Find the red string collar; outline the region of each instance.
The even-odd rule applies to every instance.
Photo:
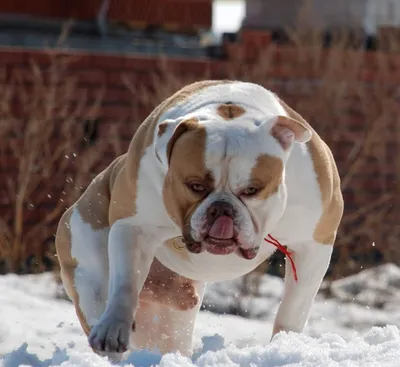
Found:
[[[280,242],[269,234],[268,235],[264,240],[269,243],[273,245],[279,249],[289,260],[291,263],[292,268],[295,281],[297,282],[298,280],[297,272],[295,264],[291,256],[292,254],[288,249],[283,246]]]

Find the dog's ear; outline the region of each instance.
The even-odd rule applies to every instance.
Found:
[[[163,122],[159,124],[158,129],[158,140],[156,144],[156,154],[160,161],[165,163],[169,165],[174,145],[181,135],[189,131],[194,130],[198,127],[199,121],[195,118],[191,118],[187,119],[169,120]]]
[[[189,131],[194,130],[197,128],[199,123],[197,119],[193,118],[191,119],[185,120],[179,123],[177,127],[175,128],[173,133],[171,137],[168,142],[166,149],[166,154],[169,165],[171,157],[173,148],[176,142],[179,138],[180,136]]]
[[[312,135],[312,131],[308,125],[307,127],[304,123],[287,116],[278,116],[275,121],[270,131],[272,136],[278,141],[284,150],[286,150],[291,146],[294,141],[299,142],[307,142],[311,139]]]

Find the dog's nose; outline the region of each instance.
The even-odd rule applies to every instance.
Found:
[[[233,217],[234,209],[233,211],[233,206],[227,202],[223,201],[215,201],[215,202],[211,204],[207,211],[207,216],[210,222],[211,222],[215,221],[218,217],[222,216]]]

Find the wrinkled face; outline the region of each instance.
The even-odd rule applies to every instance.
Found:
[[[286,207],[286,191],[283,182],[284,168],[283,149],[273,136],[255,126],[250,129],[234,124],[229,127],[216,123],[197,124],[192,122],[190,128],[184,129],[169,142],[169,167],[164,186],[163,196],[165,205],[170,216],[182,229],[182,236],[188,250],[193,253],[207,252],[218,255],[234,253],[249,260],[255,257],[266,233],[278,220]]]

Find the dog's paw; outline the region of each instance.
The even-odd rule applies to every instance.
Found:
[[[175,303],[174,301],[174,306],[178,309],[183,311],[191,309],[195,307],[201,301],[197,293],[196,288],[192,282],[186,282],[181,284],[177,291],[176,297],[174,297]]]
[[[114,312],[110,312],[104,314],[97,324],[94,326],[89,335],[89,345],[95,350],[103,352],[107,352],[122,353],[128,350],[130,339],[130,335],[135,325],[131,317],[124,316],[124,313]]]

